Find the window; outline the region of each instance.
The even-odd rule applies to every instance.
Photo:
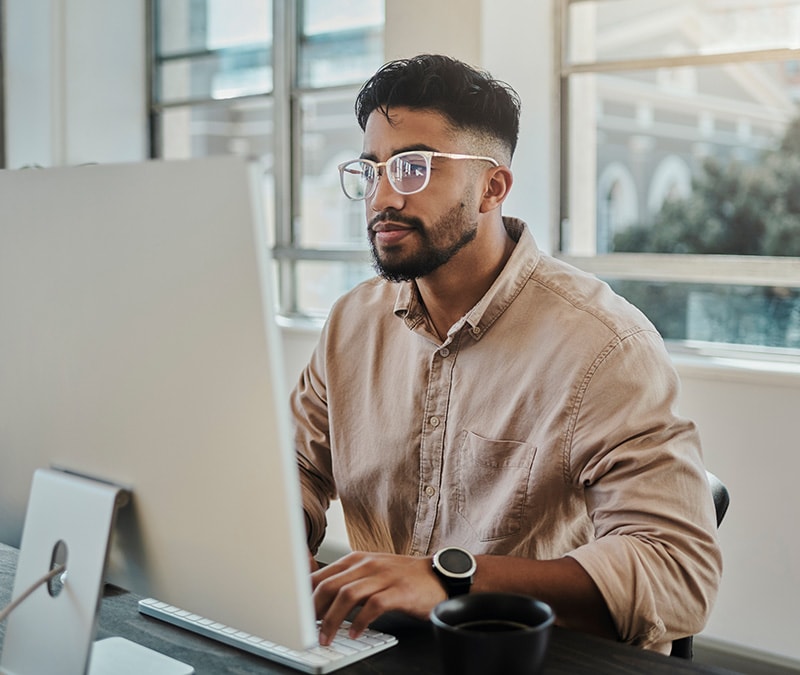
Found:
[[[800,0],[558,0],[556,13],[560,124],[558,241],[561,256],[580,267],[596,273],[645,312],[668,340],[748,346],[796,358],[800,346],[800,35]]]
[[[383,63],[383,0],[341,0],[335,3],[312,0],[151,0],[151,154],[156,157],[184,158],[223,153],[237,153],[258,159],[264,170],[264,201],[278,273],[279,307],[283,315],[324,316],[335,298],[372,273],[363,224],[363,210],[341,196],[336,165],[361,153],[361,136],[352,107],[360,85]]]

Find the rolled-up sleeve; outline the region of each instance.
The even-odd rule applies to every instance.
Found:
[[[565,446],[572,478],[583,487],[587,511],[594,525],[595,539],[569,553],[587,571],[603,594],[622,640],[645,647],[666,650],[671,640],[703,629],[715,599],[722,567],[713,502],[702,460],[698,433],[693,423],[679,417],[675,412],[679,383],[659,336],[652,331],[639,331],[610,343],[587,373],[574,405],[571,432]]]

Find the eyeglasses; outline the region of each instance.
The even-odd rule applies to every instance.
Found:
[[[369,198],[376,190],[381,167],[385,167],[385,173],[392,188],[401,195],[410,195],[420,192],[426,188],[430,179],[432,157],[452,159],[471,159],[491,162],[495,166],[499,166],[499,162],[490,157],[484,156],[423,151],[409,151],[395,154],[385,162],[376,162],[366,159],[356,159],[338,165],[343,193],[350,199],[358,201]]]

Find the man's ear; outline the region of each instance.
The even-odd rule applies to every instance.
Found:
[[[480,213],[486,213],[499,207],[508,195],[513,182],[513,174],[508,166],[501,166],[492,169],[488,172],[483,194],[480,205]]]

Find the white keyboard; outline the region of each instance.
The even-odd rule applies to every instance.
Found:
[[[298,651],[249,634],[151,598],[145,598],[138,603],[139,612],[265,658],[313,675],[328,673],[373,655],[397,644],[397,637],[370,629],[354,640],[348,637],[349,622],[342,625],[330,646],[325,647],[318,645],[303,651]]]

